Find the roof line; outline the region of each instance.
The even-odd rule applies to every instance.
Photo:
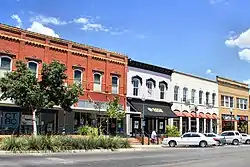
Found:
[[[220,78],[221,79],[222,79],[233,82],[243,85],[247,87],[250,86],[248,84],[234,80],[222,77],[218,76],[216,76],[216,79]]]
[[[174,70],[174,73],[176,73],[184,75],[195,78],[200,79],[205,81],[214,82],[212,83],[217,83],[217,81],[215,80],[205,78],[191,74],[186,73]]]

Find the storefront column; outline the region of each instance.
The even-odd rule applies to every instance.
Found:
[[[126,127],[126,134],[129,135],[130,135],[130,114],[126,114],[126,123],[125,121]]]
[[[191,132],[191,117],[188,117],[188,131]]]
[[[168,124],[168,120],[165,120],[165,128]]]
[[[159,132],[158,129],[158,123],[159,121],[157,117],[155,120],[155,129],[158,133]]]
[[[168,125],[172,127],[173,125],[173,118],[169,118],[168,121]]]
[[[236,130],[237,132],[238,128],[238,122],[236,121],[232,122],[234,123],[234,130]]]
[[[199,133],[199,118],[196,118],[196,132]]]
[[[213,121],[214,120],[210,119],[210,131],[208,132],[212,133],[213,131]]]
[[[203,130],[205,134],[206,132],[206,119],[204,117],[204,128],[203,126],[204,130]]]
[[[180,117],[179,125],[179,129],[181,130],[179,130],[181,135],[182,135],[182,117]]]

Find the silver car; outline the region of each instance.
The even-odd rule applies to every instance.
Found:
[[[250,135],[249,135],[245,133],[241,133],[242,139],[242,143],[245,144],[250,144]]]
[[[237,131],[225,131],[221,133],[221,136],[224,136],[226,140],[226,143],[229,144],[238,145],[242,142],[242,138],[241,134]]]

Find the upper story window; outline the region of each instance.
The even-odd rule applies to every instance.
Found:
[[[160,92],[160,99],[165,99],[165,91],[166,89],[164,84],[160,84],[159,86]]]
[[[212,105],[215,106],[216,97],[216,93],[213,93],[212,96]]]
[[[8,57],[3,56],[1,57],[0,58],[0,78],[3,77],[6,72],[11,71],[11,69],[12,59]]]
[[[203,91],[200,90],[199,93],[199,104],[203,104]]]
[[[186,102],[187,100],[187,96],[188,90],[185,86],[183,89],[183,102]]]
[[[134,96],[138,96],[139,94],[139,81],[140,83],[139,79],[135,78],[134,77],[132,81],[133,87],[133,94]]]
[[[28,63],[28,67],[36,76],[37,78],[38,76],[38,63],[33,61],[29,61]]]
[[[230,96],[227,96],[221,95],[221,106],[231,108],[235,107],[234,106],[234,98]]]
[[[152,97],[153,91],[153,82],[151,81],[147,81],[146,83],[148,94],[151,98]]]
[[[101,89],[102,81],[101,83],[102,75],[99,73],[94,73],[94,85],[93,90],[97,92],[101,92],[102,90]]]
[[[239,109],[246,110],[247,108],[247,106],[248,100],[243,98],[237,98],[237,108]]]
[[[174,101],[178,101],[179,91],[179,86],[175,86],[174,89]]]
[[[206,105],[210,104],[209,103],[209,97],[210,93],[208,92],[206,92]]]
[[[112,93],[114,94],[118,94],[119,92],[119,78],[116,76],[112,76]]]
[[[74,71],[74,83],[81,84],[82,82],[82,71],[77,69],[75,70]]]
[[[191,103],[195,103],[195,96],[196,90],[194,89],[192,89],[191,94]]]

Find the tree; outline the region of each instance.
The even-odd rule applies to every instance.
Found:
[[[44,108],[52,108],[56,105],[62,107],[66,111],[72,111],[71,106],[77,102],[79,97],[82,93],[82,89],[80,85],[73,84],[68,86],[64,84],[67,79],[65,72],[67,70],[65,65],[57,61],[53,61],[52,63],[48,64],[43,64],[42,71],[41,73],[42,77],[39,82],[33,72],[29,69],[25,63],[21,61],[17,61],[16,66],[17,70],[6,74],[5,77],[0,79],[0,88],[2,92],[0,99],[11,99],[15,104],[19,106],[27,109],[32,112],[33,131],[33,135],[37,136],[36,116],[36,112]]]
[[[107,107],[107,113],[108,119],[115,119],[116,121],[116,122],[124,118],[125,116],[125,112],[119,102],[120,100],[118,96],[117,96],[111,101],[110,101]],[[106,124],[109,126],[109,123]],[[108,123],[108,120],[107,121]]]

